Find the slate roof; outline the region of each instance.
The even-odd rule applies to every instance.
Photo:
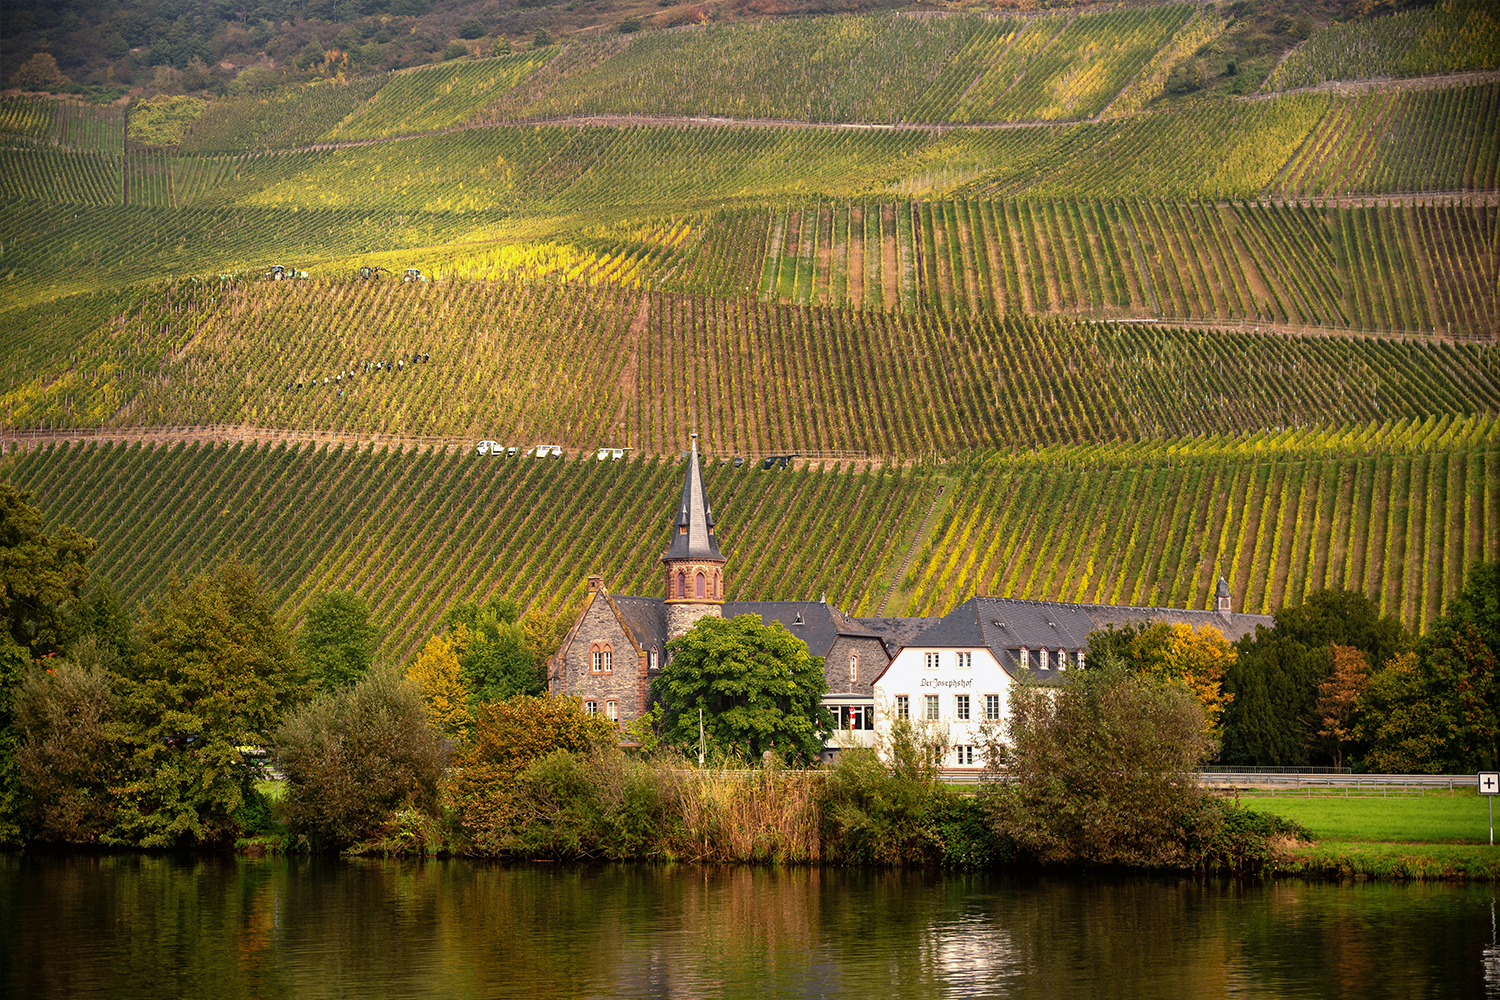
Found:
[[[943,648],[985,646],[1014,675],[1020,668],[1006,652],[1023,647],[1033,650],[1086,649],[1089,633],[1114,623],[1161,622],[1199,627],[1209,624],[1220,630],[1231,643],[1254,630],[1257,625],[1272,626],[1272,615],[1224,614],[1212,611],[1103,605],[1086,605],[999,598],[973,597],[957,607],[937,623],[905,644],[910,646]],[[1066,679],[1063,671],[1031,670],[1033,680],[1056,683]]]
[[[697,559],[725,560],[718,547],[714,529],[714,522],[704,489],[696,443],[697,437],[694,433],[677,515],[673,525],[670,545],[662,560]]]
[[[746,614],[757,614],[764,623],[779,621],[794,635],[803,640],[812,656],[826,656],[840,635],[870,638],[882,638],[881,634],[869,628],[858,620],[844,615],[831,605],[821,601],[783,601],[779,602],[725,602],[721,611],[725,618]]]
[[[943,620],[939,617],[866,617],[854,619],[860,624],[878,633],[886,646],[888,655],[894,657],[901,648],[909,644],[922,632]]]
[[[609,595],[620,619],[644,650],[648,650],[654,646],[664,652],[668,634],[664,601],[660,598]]]

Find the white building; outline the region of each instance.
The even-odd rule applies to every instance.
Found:
[[[983,768],[980,728],[987,722],[998,728],[1008,715],[1011,692],[1024,678],[1035,684],[1056,685],[1067,682],[1069,671],[1085,666],[1089,632],[1140,621],[1216,627],[1231,643],[1260,625],[1272,626],[1271,616],[1232,613],[1227,583],[1220,581],[1215,611],[1072,604],[976,597],[964,602],[904,646],[873,684],[876,744],[885,742],[895,719],[905,719],[946,732],[945,768]]]

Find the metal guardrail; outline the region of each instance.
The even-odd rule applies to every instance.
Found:
[[[1473,774],[1455,775],[1320,773],[1233,771],[1201,771],[1198,776],[1199,785],[1214,788],[1226,788],[1303,791],[1327,789],[1378,791],[1460,790],[1477,788],[1477,776]],[[939,771],[939,779],[946,784],[980,784],[1008,780],[1003,776],[990,775],[980,768],[946,768]]]

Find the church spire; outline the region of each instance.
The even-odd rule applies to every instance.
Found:
[[[664,561],[684,559],[698,559],[723,560],[714,531],[714,521],[703,485],[699,458],[696,446],[697,434],[692,434],[692,445],[673,531],[668,551],[663,557]]]
[[[665,566],[665,585],[669,636],[674,638],[685,633],[697,619],[706,616],[719,616],[724,598],[724,569],[726,561],[719,548],[714,521],[703,484],[696,433],[692,437],[692,445],[668,548],[661,561]]]

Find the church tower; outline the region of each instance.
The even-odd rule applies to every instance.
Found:
[[[669,547],[661,560],[665,567],[667,630],[669,638],[676,638],[686,633],[700,617],[721,615],[724,598],[724,568],[726,561],[718,547],[712,514],[705,495],[696,443],[697,435],[693,433],[691,451],[686,470],[679,508],[672,531]]]

